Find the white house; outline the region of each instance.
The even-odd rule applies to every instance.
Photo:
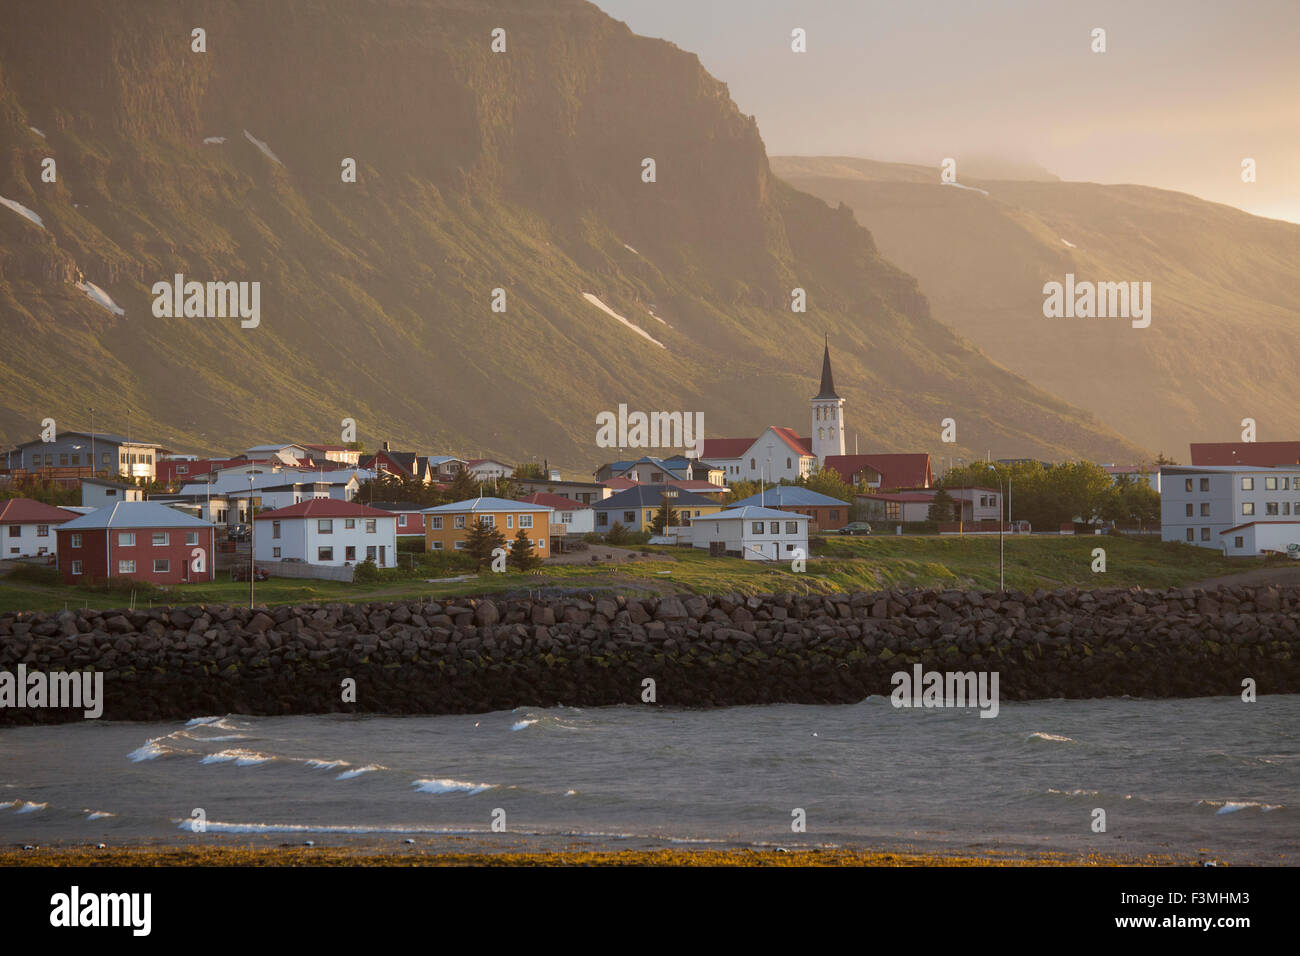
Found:
[[[591,505],[546,492],[539,492],[521,497],[520,501],[552,508],[550,530],[552,534],[579,535],[594,532],[595,511]]]
[[[1266,466],[1166,466],[1161,471],[1162,539],[1223,550],[1230,555],[1256,555],[1265,550],[1286,551],[1289,544],[1300,540],[1300,493],[1300,465]]]
[[[121,501],[136,502],[144,500],[142,489],[133,485],[119,482],[87,477],[81,479],[81,506],[99,508]]]
[[[748,439],[723,438],[703,440],[700,460],[713,467],[722,469],[727,482],[768,480],[777,483],[784,479],[795,480],[813,474],[818,460],[812,453],[810,440],[799,436],[790,427],[770,426],[758,438]]]
[[[512,477],[515,470],[512,466],[496,460],[488,459],[468,459],[466,466],[468,471],[475,479],[480,481]]]
[[[79,517],[77,513],[30,499],[14,498],[0,501],[0,558],[35,557],[57,554],[55,529],[60,525]]]
[[[720,545],[722,550],[740,553],[746,560],[792,560],[798,556],[806,557],[808,553],[808,516],[756,506],[745,506],[694,519],[688,529],[683,529],[682,535],[689,531],[692,547],[709,548]]]
[[[396,566],[396,519],[394,515],[381,510],[330,498],[314,498],[293,505],[257,514],[254,529],[254,557],[257,562],[274,562],[289,559],[299,559],[309,564],[331,566],[354,565],[369,558],[379,567]]]

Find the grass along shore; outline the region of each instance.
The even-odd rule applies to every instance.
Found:
[[[374,848],[340,847],[141,847],[114,848],[66,847],[0,850],[0,867],[31,866],[181,867],[200,866],[314,867],[467,866],[522,867],[545,866],[674,867],[864,867],[1149,866],[1195,866],[1201,861],[1191,856],[1156,854],[1137,856],[1097,853],[1078,854],[995,851],[988,854],[972,854],[844,848],[779,849],[693,849],[603,850],[584,847],[558,851],[494,852],[457,851],[414,846],[398,851]]]
[[[830,538],[802,572],[793,571],[789,562],[777,565],[709,555],[699,548],[637,547],[651,553],[632,562],[549,564],[530,574],[485,572],[467,580],[430,583],[418,578],[393,578],[366,585],[279,577],[255,585],[258,605],[349,603],[481,595],[556,586],[643,595],[671,593],[825,593],[909,587],[993,590],[998,587],[999,549],[997,536],[883,536]],[[1231,560],[1210,549],[1125,536],[1007,536],[1006,541],[1006,587],[1026,591],[1064,587],[1176,587],[1289,562]],[[105,592],[71,586],[38,584],[10,576],[0,577],[0,612],[121,607],[130,601],[129,588]],[[173,586],[161,593],[142,591],[136,606],[244,603],[248,601],[248,583],[221,581]],[[1106,550],[1106,572],[1093,573],[1093,549]],[[589,553],[600,557],[603,547],[593,544]]]

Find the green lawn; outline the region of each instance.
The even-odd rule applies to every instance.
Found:
[[[418,579],[399,579],[364,585],[277,578],[256,585],[256,602],[267,605],[366,601],[481,594],[545,586],[608,588],[633,595],[672,592],[709,593],[831,592],[915,586],[996,589],[998,585],[998,541],[996,537],[881,537],[828,539],[821,557],[809,559],[805,572],[792,572],[789,563],[774,566],[732,558],[713,558],[702,550],[646,546],[655,556],[616,566],[597,564],[552,565],[535,574],[483,574],[469,581],[430,584]],[[1078,587],[1180,586],[1213,577],[1262,567],[1263,562],[1230,561],[1209,549],[1124,537],[1007,537],[1006,542],[1006,586],[1011,589]],[[123,606],[123,596],[89,592],[74,587],[37,585],[0,577],[0,611]],[[171,587],[166,604],[247,603],[248,583],[218,582]],[[1092,572],[1093,548],[1106,550],[1107,571]],[[147,606],[151,599],[141,594],[136,606]]]

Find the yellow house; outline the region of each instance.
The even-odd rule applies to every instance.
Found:
[[[524,529],[532,540],[535,555],[545,558],[549,555],[550,520],[553,508],[493,496],[466,500],[424,509],[426,545],[427,550],[463,550],[470,531],[478,519],[501,531],[508,543],[512,542],[520,529]]]
[[[593,504],[595,532],[606,534],[615,523],[621,524],[630,531],[652,531],[655,516],[667,492],[670,507],[677,515],[675,524],[688,526],[694,519],[720,512],[727,507],[708,497],[666,485],[639,484]]]

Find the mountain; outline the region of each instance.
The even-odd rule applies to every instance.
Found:
[[[268,4],[183,0],[9,0],[0,45],[0,198],[0,323],[10,359],[0,367],[0,429],[10,441],[33,437],[42,418],[85,429],[91,406],[102,429],[131,432],[181,450],[221,451],[270,440],[338,440],[342,419],[354,418],[362,442],[588,467],[613,455],[595,444],[595,414],[608,409],[704,411],[707,435],[748,435],[773,422],[806,429],[825,334],[862,451],[930,450],[936,454],[1131,457],[1140,450],[1077,409],[998,366],[935,319],[915,280],[885,260],[847,208],[836,209],[772,176],[758,128],[693,56],[664,41],[643,38],[581,0],[279,0]],[[155,317],[153,286],[180,273],[188,282],[260,282],[260,324],[245,329],[238,318]],[[939,443],[940,420],[957,418],[959,447]],[[807,289],[808,313],[790,312],[792,288]],[[57,182],[41,181],[43,158],[56,159]],[[343,182],[344,160],[356,160],[357,182]],[[655,159],[655,183],[642,181],[644,158]],[[492,51],[494,29],[504,28],[505,52]],[[193,29],[202,27],[206,52],[193,51]]]
[[[1297,438],[1296,385],[1300,365],[1300,225],[1263,218],[1184,194],[1134,185],[980,179],[956,176],[969,190],[942,184],[936,168],[846,158],[772,157],[773,172],[786,181],[831,203],[845,203],[874,235],[883,256],[918,278],[938,317],[1006,367],[1092,414],[1134,442],[1184,461],[1191,441],[1239,440],[1244,418],[1256,420],[1259,441]],[[1049,281],[1065,282],[1066,273],[1088,282],[1150,281],[1151,325],[1139,329],[1122,320],[1044,318],[1044,285]]]

